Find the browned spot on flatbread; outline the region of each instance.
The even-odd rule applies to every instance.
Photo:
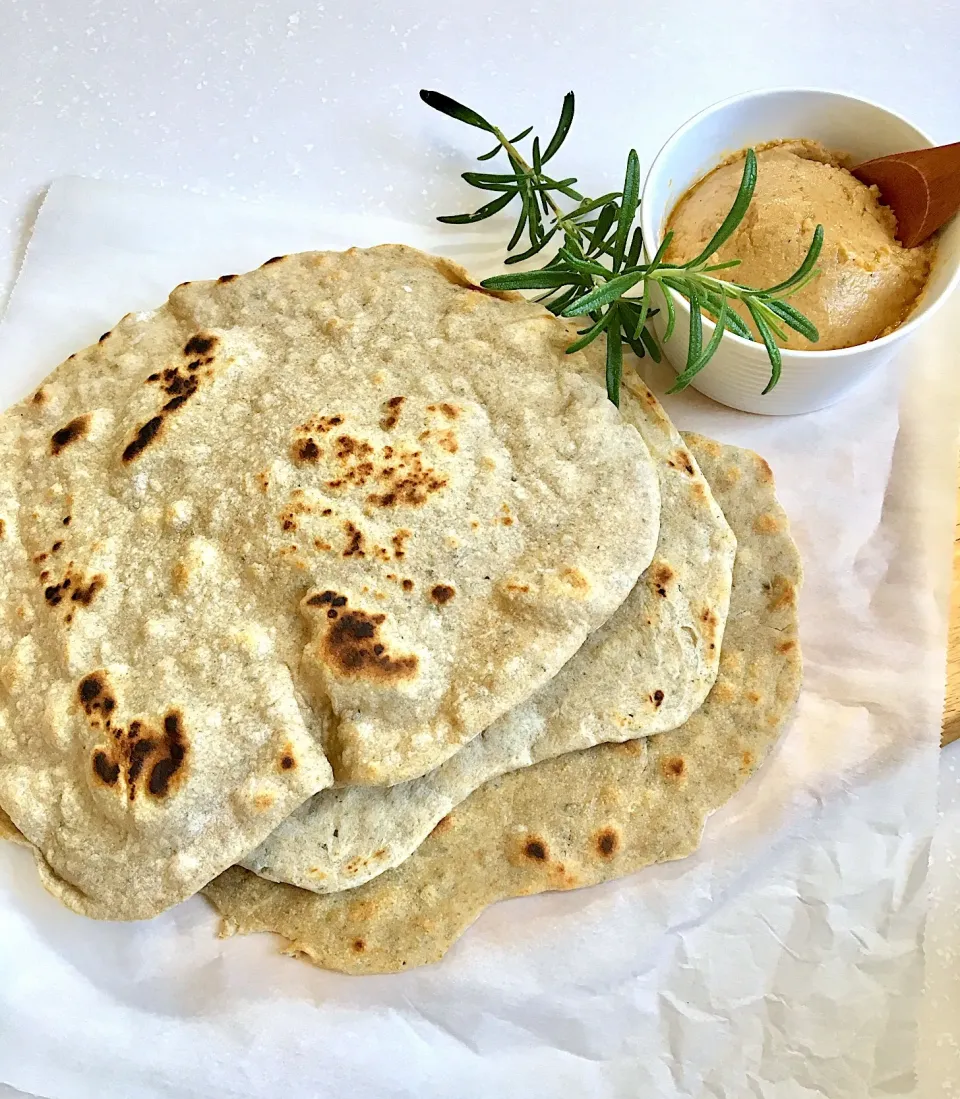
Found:
[[[674,756],[662,760],[661,765],[662,775],[669,781],[675,781],[680,779],[685,775],[686,767],[685,760],[680,756]]]
[[[444,584],[437,584],[431,589],[430,596],[433,601],[440,606],[444,605],[454,598],[456,592],[452,586]]]
[[[106,785],[110,787],[115,786],[119,780],[120,766],[109,758],[103,750],[95,750],[92,759],[92,766],[95,776]]]
[[[175,710],[165,714],[163,725],[163,740],[161,746],[162,756],[154,763],[150,773],[148,788],[151,795],[160,798],[168,797],[171,789],[183,779],[187,747],[183,725],[182,715]]]
[[[46,387],[42,386],[36,390],[32,397],[32,402],[37,405],[41,405],[45,403],[47,399]]]
[[[3,540],[5,538],[6,530],[6,521],[0,517],[0,540]]]
[[[665,698],[663,690],[657,689],[652,694],[650,698],[656,709],[659,708]]]
[[[259,812],[267,812],[272,808],[275,802],[275,798],[273,794],[269,792],[259,792],[254,796],[253,803],[255,809]]]
[[[777,575],[769,584],[764,585],[765,590],[769,591],[770,595],[767,606],[768,611],[772,611],[793,606],[796,600],[796,588],[792,581],[785,577]]]
[[[455,433],[451,430],[446,430],[436,433],[436,440],[437,446],[451,454],[456,454],[459,450],[459,444]]]
[[[578,569],[574,567],[568,567],[561,570],[560,577],[569,588],[579,597],[586,597],[590,591],[590,583],[588,578]]]
[[[439,820],[430,833],[432,835],[439,835],[449,830],[452,826],[451,814],[447,814]]]
[[[408,578],[404,578],[401,582],[401,586],[404,592],[408,592],[412,591],[415,585],[413,580]]]
[[[98,748],[92,753],[91,764],[95,777],[107,786],[116,786],[122,773],[125,781],[126,795],[133,802],[138,794],[138,783],[144,772],[148,770],[147,791],[153,798],[165,799],[184,776],[187,745],[181,713],[173,708],[164,716],[161,729],[156,731],[141,719],[131,720],[126,728],[114,722],[117,703],[106,672],[102,670],[85,675],[78,684],[77,698],[90,726],[111,738],[107,746]]]
[[[88,607],[93,602],[97,595],[106,585],[106,577],[100,573],[87,580],[76,584],[70,596],[72,602]]]
[[[738,695],[738,691],[729,681],[717,679],[710,693],[709,698],[712,703],[728,703],[734,701]]]
[[[231,282],[238,278],[237,274],[227,274],[219,277],[217,281],[222,284]]]
[[[395,396],[387,400],[385,411],[380,421],[381,430],[388,431],[397,426],[405,399],[403,396]]]
[[[650,574],[651,583],[659,596],[663,597],[667,596],[669,584],[673,580],[675,575],[672,569],[666,562],[658,561],[651,567]]]
[[[310,596],[306,601],[309,606],[321,608],[327,605],[327,629],[317,646],[317,658],[337,674],[350,679],[365,679],[372,682],[393,683],[415,678],[419,667],[418,657],[413,654],[395,655],[389,651],[381,633],[381,628],[386,619],[384,614],[372,615],[361,609],[349,609],[346,597],[330,590]]]
[[[613,826],[607,826],[596,833],[593,838],[594,848],[601,858],[610,859],[617,854],[621,842],[619,834]]]
[[[77,692],[79,704],[88,717],[99,712],[111,712],[115,706],[115,700],[109,688],[109,683],[105,672],[95,672],[87,675],[79,682]]]
[[[758,472],[758,478],[761,482],[772,484],[774,479],[772,469],[764,458],[758,455],[754,455]]]
[[[676,450],[668,460],[668,465],[672,468],[682,471],[691,476],[696,472],[688,452],[684,450]]]
[[[284,746],[279,759],[279,766],[281,770],[288,771],[296,769],[297,765],[297,759],[292,745],[288,742]]]
[[[366,555],[365,546],[364,534],[351,521],[345,521],[343,525],[347,538],[347,544],[342,554],[343,558],[356,557],[362,558]]]
[[[103,574],[96,574],[91,577],[87,577],[74,570],[72,562],[60,581],[54,584],[47,584],[44,588],[44,599],[50,607],[57,607],[66,600],[85,607],[90,606],[98,594],[106,586],[107,580]],[[47,575],[41,574],[41,583],[50,575],[44,569]]]
[[[196,372],[213,361],[213,352],[218,342],[217,337],[198,333],[189,340],[184,347],[184,354],[192,360],[183,367],[169,367],[148,376],[146,380],[148,384],[158,383],[161,390],[168,399],[162,404],[158,414],[140,426],[122,453],[122,460],[126,463],[134,461],[161,433],[166,417],[178,411],[200,390],[201,378]],[[206,377],[213,376],[207,371]]]
[[[752,767],[754,763],[754,758],[753,753],[748,750],[744,750],[742,754],[742,764],[744,769],[748,769]]]
[[[383,491],[369,494],[366,498],[367,502],[377,507],[390,508],[403,506],[412,507],[422,507],[431,496],[443,490],[448,485],[448,478],[433,467],[424,463],[421,451],[414,450],[392,455],[388,465],[384,465],[374,471],[374,476],[383,484]]]
[[[536,862],[543,862],[547,860],[549,856],[549,850],[545,841],[537,837],[531,837],[523,844],[523,854],[528,858]]]
[[[352,948],[355,953],[361,953],[366,949],[366,945],[364,940],[360,938],[354,940],[352,944]]]
[[[272,257],[263,263],[260,267],[264,267],[278,263],[286,259],[288,257],[282,255]]]
[[[215,350],[219,342],[217,336],[201,333],[193,335],[184,346],[183,353],[187,358],[205,357]]]
[[[675,575],[671,567],[665,562],[659,561],[653,567],[652,574],[655,584],[664,586],[668,585]]]
[[[98,340],[98,343],[102,344],[109,338],[112,333],[112,330],[108,330],[101,335]]]
[[[50,452],[53,456],[57,456],[68,446],[87,435],[90,424],[90,415],[86,414],[75,418],[53,433],[50,444]]]
[[[780,531],[780,522],[776,516],[768,513],[757,516],[752,527],[757,534],[771,535],[776,534]]]
[[[402,560],[406,555],[405,543],[411,536],[411,531],[404,529],[399,529],[392,535],[391,541],[395,560]]]
[[[796,642],[792,640],[788,640],[778,645],[777,650],[780,653],[784,655],[788,654],[796,648]]]
[[[163,425],[163,417],[155,416],[139,427],[133,438],[125,448],[122,454],[122,461],[128,463],[133,461],[140,456],[143,452],[157,437],[160,433]]]
[[[293,448],[294,459],[299,462],[316,462],[322,453],[320,448],[312,437],[309,437],[295,441]]]
[[[320,607],[329,605],[332,608],[340,608],[346,606],[348,602],[346,596],[340,595],[330,590],[320,593],[316,593],[307,598],[306,602],[309,606]]]
[[[366,441],[342,433],[335,439],[335,456],[340,461],[346,463],[353,459],[364,459],[373,453],[373,447]]]

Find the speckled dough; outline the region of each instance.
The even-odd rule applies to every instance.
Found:
[[[391,784],[435,766],[552,676],[622,602],[653,555],[659,522],[658,476],[642,439],[607,401],[602,387],[570,370],[565,326],[536,305],[479,292],[460,268],[401,246],[284,257],[246,275],[180,286],[157,313],[126,317],[95,346],[68,360],[30,398],[0,418],[0,803],[38,851],[47,885],[78,911],[105,918],[144,918],[182,899],[260,843],[298,804],[334,780]]]
[[[728,608],[736,541],[697,464],[653,394],[642,383],[625,381],[620,410],[643,436],[659,470],[662,505],[660,535],[654,560],[615,615],[592,636],[550,683],[501,718],[433,772],[389,789],[357,786],[321,791],[290,815],[241,865],[272,880],[289,882],[320,893],[358,886],[407,858],[451,808],[492,777],[574,750],[668,731],[683,723],[701,704],[717,675],[723,630]],[[593,355],[593,376],[603,378],[603,353]]]

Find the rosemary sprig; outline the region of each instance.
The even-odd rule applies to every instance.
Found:
[[[657,363],[662,358],[660,344],[649,321],[659,311],[652,307],[651,287],[660,286],[667,313],[663,339],[670,339],[676,326],[672,290],[689,301],[691,316],[686,362],[670,392],[684,389],[713,356],[726,329],[750,341],[755,335],[730,303],[742,302],[754,323],[770,359],[771,374],[764,393],[775,387],[781,375],[782,361],[777,339],[785,340],[784,325],[816,343],[819,332],[809,319],[784,300],[816,276],[815,264],[823,244],[823,227],[818,225],[803,263],[789,278],[774,286],[759,290],[721,277],[740,261],[711,262],[711,258],[734,233],[751,202],[758,174],[755,152],[748,149],[739,190],[731,210],[700,255],[680,265],[663,261],[673,233],[668,233],[650,262],[642,264],[642,236],[636,221],[639,204],[640,168],[636,150],[630,150],[622,190],[591,199],[575,190],[576,178],[553,175],[544,169],[564,144],[574,118],[574,93],[565,95],[557,127],[544,148],[534,135],[528,162],[517,146],[533,132],[530,126],[512,139],[478,113],[439,92],[421,90],[422,101],[442,113],[494,136],[497,144],[477,159],[485,162],[505,153],[510,172],[464,172],[463,179],[474,187],[497,195],[474,212],[438,218],[446,224],[471,224],[489,218],[519,198],[521,211],[507,248],[506,264],[515,264],[539,254],[557,236],[562,241],[553,257],[538,270],[510,273],[484,280],[484,287],[503,290],[543,290],[540,300],[555,314],[590,320],[567,350],[570,354],[606,334],[606,388],[611,402],[619,405],[624,343],[640,358],[649,353]],[[701,309],[714,320],[714,332],[704,347]],[[525,236],[528,247],[514,251]],[[562,198],[575,204],[564,210]]]

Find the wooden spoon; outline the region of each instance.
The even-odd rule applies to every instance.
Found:
[[[960,209],[960,142],[948,145],[894,154],[867,161],[852,169],[852,174],[868,185],[876,184],[880,191],[882,201],[891,207],[896,217],[898,226],[897,236],[904,247],[913,247],[925,241]]]

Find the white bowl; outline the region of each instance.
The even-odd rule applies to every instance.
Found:
[[[683,193],[727,156],[749,146],[782,138],[808,138],[820,141],[826,148],[851,155],[858,161],[932,145],[930,138],[904,119],[870,101],[819,89],[780,89],[747,93],[718,103],[692,118],[667,141],[651,165],[642,193],[641,226],[648,259],[662,239],[668,216]],[[869,343],[838,350],[810,351],[782,350],[783,370],[779,383],[768,395],[761,395],[771,373],[764,347],[725,331],[715,356],[691,383],[699,391],[728,406],[751,412],[778,415],[810,412],[834,403],[889,360],[900,344],[931,316],[960,280],[960,218],[954,218],[940,233],[936,259],[924,294],[908,321],[889,334]],[[672,291],[676,310],[676,328],[663,350],[678,373],[685,365],[690,313],[687,301]],[[715,328],[707,317],[703,317],[704,345]],[[665,319],[663,310],[652,322],[661,336]]]

